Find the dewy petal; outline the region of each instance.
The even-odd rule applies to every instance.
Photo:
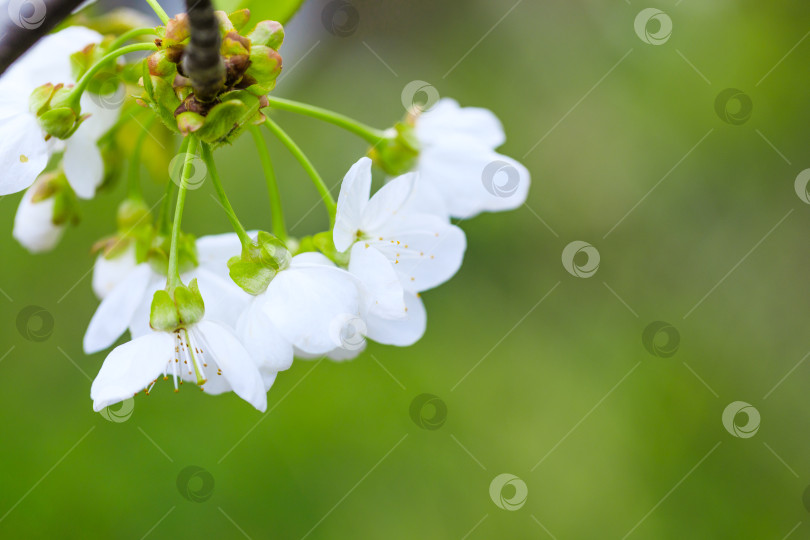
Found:
[[[93,316],[83,340],[84,350],[87,354],[95,353],[112,345],[129,326],[139,305],[146,300],[145,295],[148,289],[153,272],[149,264],[143,263],[136,266],[118,286],[108,295],[104,298]],[[151,304],[151,296],[147,299]]]
[[[237,324],[237,336],[248,351],[265,379],[266,384],[267,378],[270,374],[274,380],[276,373],[290,368],[293,361],[293,347],[279,332],[264,313],[261,299],[254,299],[244,311]]]
[[[164,332],[153,332],[142,337],[116,347],[107,357],[92,385],[90,395],[94,402],[93,408],[97,412],[111,405],[132,397],[161,375],[174,354],[174,339],[172,335]]]
[[[528,194],[530,183],[530,174],[524,166],[511,158],[486,149],[465,144],[455,144],[432,148],[427,148],[422,152],[418,165],[421,180],[432,185],[442,194],[450,215],[461,218],[470,218],[483,211],[493,212],[515,209],[524,203]]]
[[[376,192],[369,202],[363,214],[361,228],[363,232],[371,234],[383,227],[387,222],[399,213],[411,195],[417,178],[417,173],[409,173],[393,179]]]
[[[130,245],[121,253],[112,258],[106,258],[103,254],[98,256],[94,264],[92,280],[92,286],[93,290],[99,299],[105,298],[117,285],[121,283],[137,264],[135,256],[135,249],[134,245]]]
[[[221,370],[222,374],[232,390],[240,397],[262,412],[266,411],[267,405],[266,392],[263,379],[257,367],[252,360],[249,353],[230,330],[214,322],[204,320],[189,328],[195,341],[199,340],[207,349],[206,351]],[[210,392],[206,383],[203,388]],[[218,376],[213,372],[209,378]]]
[[[71,186],[80,198],[89,199],[95,195],[96,189],[103,180],[104,166],[100,150],[96,143],[96,140],[82,133],[86,126],[82,125],[70,138],[65,141],[65,150],[62,163],[65,174]]]
[[[26,111],[0,120],[0,195],[7,195],[28,188],[45,168],[49,158],[49,150],[41,129],[35,117]]]
[[[457,138],[469,138],[492,150],[502,145],[505,141],[505,136],[502,124],[492,112],[486,109],[471,107],[461,108],[454,99],[443,98],[418,118],[416,125],[416,132],[418,140],[425,146],[436,145],[441,145],[450,140]]]
[[[262,308],[271,322],[290,343],[309,354],[324,354],[341,344],[337,338],[346,322],[360,316],[360,293],[358,280],[348,272],[332,266],[295,264],[295,257],[293,266],[277,274],[263,294]]]
[[[356,233],[361,226],[363,214],[369,199],[372,179],[371,170],[372,161],[368,157],[363,157],[351,167],[343,180],[337,203],[337,211],[333,237],[336,248],[341,252],[348,250],[356,238]]]
[[[404,292],[398,276],[389,260],[379,251],[368,243],[360,241],[352,247],[349,268],[349,272],[356,276],[362,283],[369,296],[368,301],[369,309],[381,314],[382,316],[392,318],[403,317],[405,304],[403,296]]]
[[[406,317],[397,319],[383,318],[373,311],[366,318],[367,324],[368,338],[379,343],[398,346],[409,346],[417,342],[425,333],[427,318],[423,302],[417,295],[410,293],[405,293]]]
[[[65,225],[54,225],[53,220],[55,201],[52,197],[36,202],[32,202],[33,192],[30,188],[22,198],[14,219],[13,236],[22,246],[32,253],[39,253],[48,251],[54,248],[61,238],[65,229]]]
[[[466,237],[461,229],[436,216],[412,214],[407,216],[401,216],[389,225],[389,230],[381,232],[382,241],[376,240],[373,244],[393,265],[406,291],[419,292],[433,288],[450,279],[460,268],[466,248]]]

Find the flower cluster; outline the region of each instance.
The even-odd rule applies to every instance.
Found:
[[[188,60],[189,38],[195,30],[184,13],[172,19],[157,11],[165,25],[155,28],[132,28],[117,36],[104,36],[87,28],[70,26],[40,41],[0,77],[0,158],[4,166],[0,189],[2,195],[26,189],[15,220],[14,236],[33,252],[54,248],[67,224],[77,222],[79,202],[120,176],[127,176],[127,195],[118,205],[117,233],[97,242],[92,286],[101,301],[83,339],[87,354],[109,349],[127,332],[132,339],[110,351],[90,389],[95,411],[152,390],[159,379],[170,380],[176,392],[185,382],[211,394],[233,392],[262,412],[267,408],[267,393],[279,372],[290,368],[295,357],[346,360],[361,354],[368,340],[395,346],[410,346],[425,334],[427,317],[421,294],[444,283],[460,270],[466,247],[465,233],[451,218],[469,219],[480,213],[515,209],[526,200],[531,176],[521,164],[495,150],[506,141],[501,123],[489,110],[463,107],[451,99],[442,99],[426,112],[414,107],[394,127],[381,131],[331,111],[271,95],[282,64],[279,49],[285,32],[277,21],[261,21],[248,32],[249,12],[215,13],[219,31],[214,50],[225,69],[213,92],[195,86],[194,63]],[[351,166],[342,181],[337,201],[299,146],[272,119],[281,109],[337,124],[367,141],[372,149]],[[238,179],[221,180],[214,159],[214,150],[245,132],[253,135],[271,196],[267,230],[245,231],[224,190]],[[284,144],[309,175],[327,208],[329,228],[296,239],[287,234],[274,169],[263,140],[262,126]],[[200,169],[213,186],[235,232],[195,238],[182,230],[182,220],[190,182]],[[159,131],[168,139],[181,137],[180,152],[163,176],[168,190],[157,213],[140,192],[139,171],[145,137]],[[110,135],[127,129],[142,130],[131,148],[124,152]],[[372,193],[372,168],[385,172],[384,185]],[[138,113],[142,119],[134,128],[127,120]],[[142,112],[122,114],[130,106]],[[131,163],[124,175],[122,161]],[[145,50],[149,57],[132,57]]]

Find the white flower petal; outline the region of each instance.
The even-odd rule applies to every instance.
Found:
[[[237,322],[237,335],[256,363],[263,376],[273,374],[290,368],[293,361],[293,347],[281,334],[275,327],[263,311],[261,299],[254,299]]]
[[[417,342],[424,334],[426,327],[426,312],[422,300],[413,294],[406,293],[405,297],[406,309],[406,317],[395,319],[383,317],[372,311],[366,318],[367,322],[368,338],[379,343],[398,346],[409,346]]]
[[[164,332],[154,332],[116,347],[106,358],[98,374],[92,384],[90,395],[94,402],[93,408],[97,413],[106,407],[132,397],[162,374],[168,363],[173,357],[174,349],[174,339],[172,335]]]
[[[97,145],[96,140],[81,133],[86,126],[82,125],[70,138],[65,141],[65,150],[62,162],[65,175],[79,198],[90,199],[95,195],[96,189],[103,179],[104,166],[100,150]]]
[[[379,251],[368,243],[361,241],[352,246],[349,268],[349,272],[356,276],[362,283],[368,295],[367,303],[370,309],[386,317],[395,318],[403,316],[405,304],[403,296],[404,292],[401,282],[390,261]]]
[[[216,377],[223,377],[234,392],[240,397],[262,412],[266,411],[267,405],[266,392],[263,379],[248,352],[231,331],[225,327],[211,321],[202,320],[188,330],[193,333],[193,339],[200,342],[207,348],[206,354],[210,356],[222,371],[222,376],[211,373],[207,374],[210,379]],[[203,387],[207,392],[212,393],[207,383]]]
[[[443,194],[437,190],[435,186],[419,176],[416,181],[411,195],[402,209],[401,213],[406,214],[410,213],[427,214],[431,214],[449,221],[450,214],[447,207]]]
[[[137,309],[142,302],[147,301],[145,294],[148,289],[153,272],[147,262],[136,266],[118,286],[103,299],[93,316],[83,340],[84,350],[87,354],[95,353],[112,345],[129,326]],[[150,295],[148,302],[152,303]]]
[[[300,349],[310,354],[324,354],[341,344],[337,338],[348,318],[360,316],[360,300],[359,283],[349,272],[334,267],[315,265],[294,265],[281,272],[273,279],[262,297],[264,302],[261,306],[271,322],[287,340]]]
[[[370,234],[380,229],[402,209],[405,205],[413,190],[417,177],[416,173],[409,173],[393,179],[383,186],[370,200],[364,211],[362,218],[361,230]]]
[[[190,276],[194,276],[197,280],[199,289],[205,305],[205,318],[225,325],[232,329],[236,327],[237,320],[251,299],[251,295],[247,294],[228,277],[224,278],[203,267],[197,267],[184,280],[185,284],[190,281]]]
[[[343,179],[337,205],[337,211],[333,237],[336,248],[341,252],[346,251],[354,241],[356,233],[362,223],[362,216],[369,199],[372,179],[371,170],[372,161],[368,158],[364,157],[353,165]]]
[[[65,229],[65,225],[54,225],[53,218],[55,201],[52,197],[36,202],[32,202],[33,189],[29,189],[22,198],[14,219],[13,236],[22,246],[32,253],[39,253],[48,251],[54,248],[61,238]]]
[[[394,266],[406,291],[419,292],[433,288],[450,279],[460,268],[466,248],[466,237],[461,229],[435,216],[414,214],[400,217],[389,224],[389,230],[380,233],[383,240],[372,243]]]
[[[130,245],[121,253],[112,258],[106,258],[103,254],[98,256],[94,264],[92,280],[92,286],[93,290],[99,299],[105,298],[116,286],[122,282],[129,273],[134,269],[137,264],[135,256],[135,249],[134,245]]]
[[[530,183],[530,174],[524,166],[511,158],[483,148],[462,144],[457,144],[425,149],[420,157],[418,168],[422,181],[435,187],[442,195],[450,215],[461,218],[470,218],[483,211],[493,212],[515,209],[524,203],[528,194]]]
[[[486,109],[471,107],[461,108],[455,100],[443,98],[418,118],[416,126],[417,139],[425,145],[440,145],[449,140],[460,137],[473,139],[490,149],[494,149],[502,145],[505,141],[505,136],[502,124],[492,112]]]
[[[49,157],[49,149],[41,129],[35,117],[26,111],[0,120],[0,172],[0,195],[6,195],[20,191],[31,186],[37,177],[46,167]]]

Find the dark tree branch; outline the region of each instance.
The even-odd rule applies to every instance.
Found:
[[[8,13],[9,17],[4,19],[0,26],[0,74],[4,73],[9,66],[26,51],[33,46],[35,42],[48,33],[69,16],[73,10],[81,4],[82,0],[43,0],[42,3],[21,2],[20,13]],[[44,4],[44,10],[39,8]]]
[[[219,25],[210,0],[186,0],[190,31],[190,41],[184,52],[183,64],[183,70],[191,81],[196,99],[201,102],[212,102],[224,87],[226,72],[224,62],[220,54],[221,39]]]

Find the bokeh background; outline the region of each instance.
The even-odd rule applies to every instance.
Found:
[[[324,0],[310,0],[288,25],[279,95],[330,107],[382,128],[403,115],[401,91],[412,80],[427,81],[442,95],[497,112],[509,136],[502,151],[524,162],[534,175],[528,204],[515,212],[483,215],[460,224],[469,236],[465,264],[454,281],[423,295],[430,313],[427,334],[407,350],[373,344],[352,363],[300,361],[278,378],[264,415],[232,395],[214,398],[161,385],[148,397],[138,396],[131,416],[114,423],[92,412],[88,388],[105,355],[84,356],[80,339],[97,304],[90,287],[91,243],[113,231],[114,206],[125,190],[120,185],[84,206],[84,220],[50,255],[30,256],[10,238],[18,195],[0,199],[0,307],[0,538],[174,538],[194,535],[216,538],[809,538],[810,354],[808,284],[810,200],[794,180],[810,163],[807,97],[810,9],[798,1],[506,1],[349,0],[355,17],[324,25]],[[301,144],[330,184],[336,184],[366,147],[336,128],[280,112],[276,118]],[[263,179],[251,141],[246,137],[217,155],[233,204],[250,227],[269,227]],[[326,218],[308,180],[280,145],[270,141],[290,225],[299,236],[324,229]],[[190,194],[184,226],[197,235],[227,231],[228,223],[206,186]],[[563,267],[562,251],[572,241],[588,242],[600,254],[600,266],[591,277],[577,277]],[[636,31],[633,23],[643,8],[660,8],[672,23],[672,34],[659,45],[661,17]],[[45,340],[31,341],[38,320],[19,317],[28,306],[41,306],[55,323]],[[738,400],[754,408],[732,417],[731,432],[723,425],[723,411]],[[421,410],[422,426],[411,417],[411,403],[425,392],[436,397]],[[723,103],[718,115],[715,98],[729,87],[747,96]],[[491,481],[505,472],[518,478],[510,483],[490,496]],[[669,325],[644,343],[644,329],[658,320]],[[733,430],[756,421],[754,435]],[[162,178],[151,181],[150,194],[158,195]],[[588,256],[580,252],[572,264],[582,267]]]

